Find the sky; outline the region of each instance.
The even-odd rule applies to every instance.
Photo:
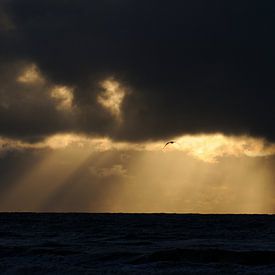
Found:
[[[221,213],[275,213],[275,134],[274,119],[275,87],[274,83],[275,63],[274,47],[275,42],[274,25],[275,4],[270,1],[232,1],[175,0],[171,2],[160,0],[97,0],[93,1],[51,0],[1,0],[0,8],[0,211],[126,212]],[[170,140],[176,141],[163,148],[165,143]]]

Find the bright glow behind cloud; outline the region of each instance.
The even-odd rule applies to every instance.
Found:
[[[98,95],[97,100],[99,104],[111,113],[118,122],[121,122],[122,118],[121,109],[121,105],[126,94],[125,88],[118,82],[113,79],[107,79],[100,83],[100,85],[103,89],[103,91]]]
[[[58,149],[65,148],[69,146],[86,147],[93,151],[125,150],[142,151],[161,151],[165,153],[173,151],[177,151],[182,152],[202,161],[212,163],[218,162],[220,158],[230,156],[239,157],[243,156],[254,157],[269,156],[275,154],[275,144],[266,144],[265,140],[243,136],[237,137],[229,136],[225,136],[221,134],[205,135],[186,135],[173,139],[177,142],[169,145],[163,149],[163,146],[166,141],[136,143],[120,142],[115,142],[108,138],[100,137],[97,138],[73,134],[59,134],[48,137],[45,141],[34,144],[5,138],[0,139],[1,151],[10,150],[15,150],[42,148],[47,148]]]
[[[178,138],[175,147],[179,150],[184,151],[193,156],[204,161],[209,162],[215,162],[221,157],[230,156],[234,156],[238,157],[243,155],[252,157],[265,156],[275,154],[275,146],[270,144],[271,145],[266,145],[266,142],[262,139],[253,138],[244,136],[237,137],[233,136],[227,136],[220,134],[216,134],[212,135],[203,135],[193,136],[189,135]]]
[[[18,82],[26,84],[41,84],[45,82],[45,80],[40,72],[38,68],[35,64],[28,64],[18,77],[17,80]]]
[[[64,110],[69,110],[72,108],[73,96],[73,89],[65,86],[55,86],[51,91],[51,97],[57,101],[57,109]]]

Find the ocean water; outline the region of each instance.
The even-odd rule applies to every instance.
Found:
[[[192,274],[275,274],[275,216],[271,215],[194,215],[158,214],[70,214],[0,213],[0,274]]]

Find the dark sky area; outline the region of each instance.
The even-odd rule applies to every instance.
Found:
[[[66,131],[108,136],[114,139],[132,141],[137,140],[160,139],[187,133],[207,133],[222,132],[228,134],[244,134],[263,137],[271,141],[275,140],[274,115],[275,87],[274,80],[275,66],[274,1],[212,1],[192,0],[156,1],[119,0],[71,1],[3,0],[0,4],[0,101],[0,135],[5,136],[35,140],[51,134]],[[43,96],[44,92],[42,87],[38,98],[22,99],[20,95],[22,87],[13,80],[23,64],[34,63],[50,83],[74,87],[74,105],[78,107],[78,113],[72,117],[61,114]],[[122,83],[130,92],[123,101],[122,110],[124,117],[123,123],[115,127],[112,119],[101,107],[96,100],[100,81],[111,77]],[[28,87],[28,93],[34,93],[35,87]]]

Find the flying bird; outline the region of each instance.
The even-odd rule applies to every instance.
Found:
[[[171,144],[174,144],[176,142],[174,141],[169,141],[164,145],[163,150],[167,145]]]

